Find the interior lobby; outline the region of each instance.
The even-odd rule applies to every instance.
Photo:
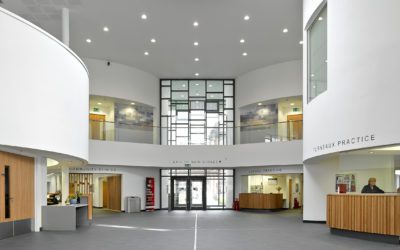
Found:
[[[75,0],[0,0],[0,108],[1,112],[0,135],[0,250],[141,249],[217,250],[230,249],[302,249],[307,250],[400,249],[400,118],[388,108],[396,106],[400,87],[399,61],[400,51],[400,0],[217,0],[139,0],[135,1]]]

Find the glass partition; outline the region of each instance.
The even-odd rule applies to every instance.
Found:
[[[90,139],[98,140],[121,141],[125,142],[148,143],[153,143],[156,139],[153,123],[153,116],[154,108],[148,105],[128,100],[98,96],[90,96],[90,106],[89,117],[90,123],[89,125]]]
[[[327,90],[327,65],[328,61],[327,56],[327,7],[325,7],[316,18],[314,22],[310,27],[308,31],[308,101],[310,101],[316,97],[320,94]]]
[[[271,142],[282,141],[301,140],[303,135],[303,127],[302,122],[303,118],[302,111],[302,97],[298,96],[296,97],[290,97],[254,103],[240,108],[240,138],[238,138],[241,144],[252,143]]]
[[[232,145],[234,136],[234,80],[161,80],[161,144],[166,145]]]

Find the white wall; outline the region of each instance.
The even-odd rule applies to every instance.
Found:
[[[85,58],[84,61],[88,68],[90,75],[90,94],[94,95],[111,97],[135,101],[149,105],[154,107],[154,126],[159,126],[159,112],[160,100],[159,94],[160,86],[159,79],[153,75],[138,69],[125,65],[113,62],[112,61],[109,67],[106,60],[101,60]],[[159,138],[158,133],[159,129],[154,129],[154,141],[158,142]]]
[[[400,121],[400,116],[395,115],[390,107],[397,107],[398,94],[400,90],[400,76],[398,66],[398,59],[400,55],[400,32],[393,32],[400,29],[400,16],[398,12],[400,8],[400,0],[383,0],[379,1],[371,0],[336,0],[328,2],[328,82],[327,91],[317,97],[307,105],[307,97],[304,93],[304,113],[306,118],[304,124],[304,160],[318,156],[341,151],[400,143],[400,133],[398,133],[398,125]],[[343,146],[337,144],[339,140],[373,134],[376,139],[365,142],[353,143]],[[335,147],[323,150],[314,150],[316,146],[324,145],[331,143],[336,143]],[[316,7],[318,1],[305,1],[305,6]],[[303,89],[306,93],[307,82],[305,77]],[[305,9],[306,16],[313,11],[309,9]],[[306,57],[306,49],[303,56]],[[305,20],[305,24],[309,21]]]
[[[155,208],[158,209],[160,202],[160,168],[149,168],[125,166],[111,166],[91,165],[86,166],[88,167],[78,169],[72,168],[70,170],[71,173],[93,173],[97,175],[100,174],[108,175],[113,174],[122,174],[122,186],[121,190],[122,192],[121,207],[124,211],[125,198],[128,196],[137,196],[141,197],[141,205],[142,209],[145,209],[145,181],[146,177],[155,177]],[[102,204],[101,197],[96,200],[98,205]],[[100,193],[96,196],[100,197]]]
[[[146,167],[183,167],[187,164],[191,164],[192,167],[236,167],[267,166],[296,165],[302,164],[302,141],[266,143],[246,144],[227,146],[168,146],[105,141],[90,140],[90,155],[89,163],[95,165],[141,166]]]
[[[274,65],[258,69],[242,75],[237,78],[235,82],[236,88],[236,107],[237,109],[246,105],[262,101],[276,99],[284,97],[297,96],[302,95],[302,69],[301,60],[295,60]]]
[[[328,194],[335,192],[335,176],[338,172],[339,166],[339,157],[331,157],[315,163],[310,163],[304,164],[304,182],[303,205],[303,220],[308,221],[326,221],[326,198]]]
[[[1,8],[0,9],[0,30],[2,38],[0,42],[1,68],[0,81],[2,88],[0,92],[0,112],[1,116],[0,131],[0,145],[32,149],[60,153],[84,161],[88,159],[88,107],[89,89],[88,74],[84,65],[74,53],[53,37],[39,28]]]

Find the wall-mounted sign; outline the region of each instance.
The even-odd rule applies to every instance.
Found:
[[[84,173],[112,173],[117,172],[117,168],[113,167],[109,167],[106,166],[102,167],[81,167],[69,168],[70,173],[77,173],[75,172]]]
[[[339,140],[324,144],[313,147],[313,151],[316,152],[328,150],[334,148],[340,148],[348,145],[363,144],[369,143],[375,141],[376,138],[374,133],[369,135],[360,136],[350,137],[352,138],[339,139]]]
[[[239,175],[251,175],[270,174],[281,174],[286,173],[284,174],[297,173],[301,173],[303,172],[303,168],[300,164],[299,166],[288,166],[270,167],[266,167],[246,168],[240,168],[236,169],[236,173]]]
[[[211,164],[215,165],[222,164],[222,160],[176,160],[172,161],[172,164],[180,164],[186,167],[188,165],[190,166],[194,164],[205,164],[209,165]]]

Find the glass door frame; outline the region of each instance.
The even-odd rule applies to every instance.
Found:
[[[174,176],[172,177],[171,178],[171,206],[172,210],[205,210],[207,209],[206,198],[207,193],[206,190],[206,177],[204,176]],[[174,187],[175,181],[175,180],[180,181],[186,181],[186,208],[179,207],[175,207],[174,201],[175,197]],[[202,207],[196,207],[192,208],[191,204],[192,196],[192,184],[191,186],[192,181],[201,181],[202,183]]]

